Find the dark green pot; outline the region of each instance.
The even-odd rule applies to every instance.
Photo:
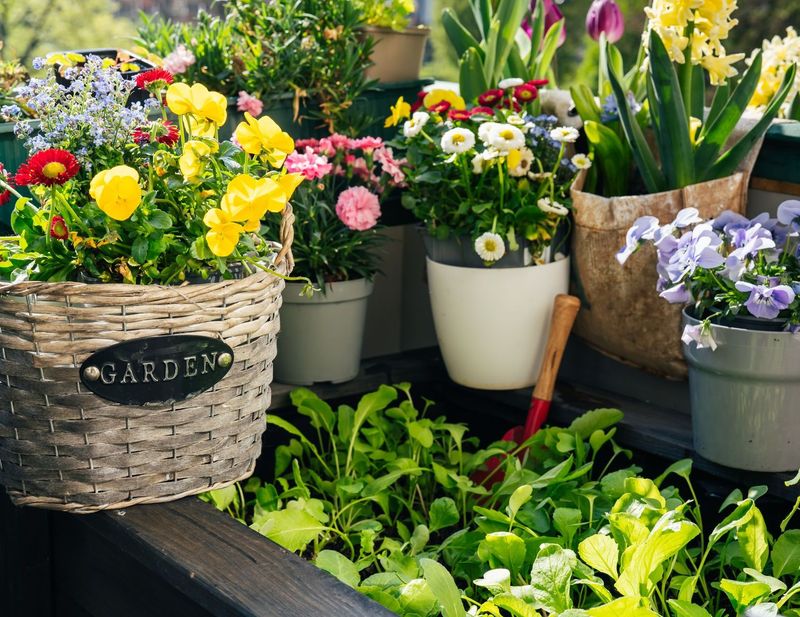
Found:
[[[14,129],[15,123],[0,123],[0,161],[6,170],[11,174],[15,173],[19,167],[27,158],[28,154],[23,141],[17,139],[14,133]],[[14,203],[14,198],[0,207],[0,225],[10,229],[10,217]]]

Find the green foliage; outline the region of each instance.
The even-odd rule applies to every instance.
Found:
[[[364,22],[371,26],[389,28],[400,31],[404,30],[409,24],[411,14],[414,12],[415,8],[414,0],[354,0],[353,3],[361,12]]]

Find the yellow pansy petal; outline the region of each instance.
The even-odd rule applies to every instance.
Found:
[[[260,219],[253,219],[248,221],[244,224],[243,228],[245,232],[256,232],[260,230],[261,224]]]
[[[192,96],[191,89],[186,83],[174,83],[167,88],[166,97],[167,105],[170,110],[177,115],[184,115],[193,111],[192,102]]]
[[[450,103],[452,108],[458,110],[462,110],[467,107],[463,98],[451,90],[445,89],[434,89],[427,94],[423,100],[423,104],[427,109],[442,101],[446,101]]]
[[[122,165],[98,173],[92,180],[90,184],[90,193],[101,210],[113,219],[121,221],[127,220],[137,208],[141,202],[142,196],[142,190],[139,184],[139,176],[135,169]]]
[[[277,177],[277,182],[280,186],[284,194],[286,201],[290,200],[297,187],[306,179],[301,173],[287,173]]]

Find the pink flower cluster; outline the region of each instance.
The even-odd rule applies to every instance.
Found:
[[[263,103],[257,98],[244,91],[240,91],[237,100],[237,110],[241,112],[246,112],[255,118],[259,117],[263,110]]]
[[[315,154],[314,150],[310,147],[306,147],[302,154],[297,150],[288,156],[285,162],[285,168],[290,173],[300,173],[309,181],[320,179],[331,173],[333,166],[328,160],[326,156]]]
[[[379,199],[376,195],[363,186],[356,186],[344,190],[339,196],[336,206],[336,213],[339,218],[348,228],[358,231],[365,231],[375,226],[381,214]]]
[[[162,65],[164,69],[175,75],[184,73],[192,65],[196,62],[195,56],[186,46],[181,44],[171,53],[164,58]]]

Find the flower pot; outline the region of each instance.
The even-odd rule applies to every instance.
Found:
[[[371,60],[374,64],[366,70],[366,77],[371,80],[376,79],[382,83],[392,83],[418,80],[423,59],[426,41],[430,33],[429,29],[425,27],[411,27],[401,31],[370,26],[364,28],[364,32],[374,39],[375,44]]]
[[[568,291],[570,258],[539,266],[500,269],[488,268],[466,268],[437,263],[427,258],[427,274],[436,334],[448,373],[454,382],[473,388],[491,390],[505,390],[529,387],[535,383],[548,333],[554,296]]]
[[[23,140],[17,139],[14,131],[15,123],[11,122],[0,123],[0,162],[9,173],[13,175],[22,163],[27,159],[28,153],[25,147]],[[10,202],[3,206],[0,206],[0,223],[10,229],[10,217],[13,210],[13,203],[15,199],[12,195]]]
[[[0,358],[0,481],[15,504],[80,513],[168,501],[234,484],[253,474],[271,395],[270,387],[284,277],[292,270],[290,223],[282,231],[283,248],[274,263],[277,275],[260,270],[242,279],[177,287],[173,286],[26,281],[0,285]],[[292,221],[291,206],[286,207],[283,220]]]
[[[426,230],[421,229],[427,256],[433,261],[442,264],[470,268],[487,268],[474,248],[474,244],[470,238],[465,236],[451,236],[445,239],[441,239],[430,235]],[[491,266],[492,269],[517,268],[532,265],[532,260],[530,251],[521,247],[515,251],[507,250],[505,255]]]
[[[299,295],[304,285],[297,283],[287,283],[283,298],[283,306],[281,314],[281,333],[278,343],[279,356],[275,366],[275,378],[278,382],[300,385],[310,385],[317,382],[342,383],[354,378],[359,374],[367,304],[373,289],[373,283],[365,279],[328,283],[324,294],[319,292],[309,298]]]
[[[714,462],[735,468],[763,472],[797,471],[800,465],[800,338],[792,333],[747,329],[711,324],[712,335],[718,346],[714,351],[708,348],[698,349],[695,343],[682,346],[688,363],[694,446],[698,454]],[[684,311],[684,324],[698,325],[699,321]]]
[[[621,267],[614,256],[624,244],[627,231],[637,218],[646,215],[656,216],[662,224],[672,222],[679,211],[686,207],[696,207],[703,219],[713,218],[725,210],[744,211],[746,202],[747,174],[737,173],[730,177],[690,186],[684,189],[656,194],[607,198],[581,191],[585,175],[581,173],[572,189],[574,227],[571,252],[574,264],[573,294],[581,298],[583,306],[576,320],[575,333],[603,353],[661,375],[678,379],[685,378],[687,370],[680,343],[681,307],[668,303],[658,295],[656,288],[656,251],[650,246],[642,247],[636,256]]]

